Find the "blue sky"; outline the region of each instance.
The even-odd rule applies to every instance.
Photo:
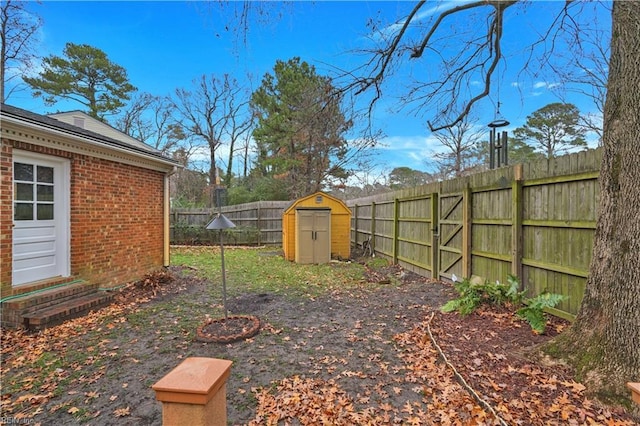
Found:
[[[88,44],[105,51],[111,60],[127,69],[130,81],[141,91],[157,95],[169,95],[177,88],[190,88],[193,79],[203,75],[230,73],[242,80],[248,74],[254,75],[254,88],[264,73],[271,72],[277,59],[286,60],[296,56],[314,65],[320,74],[330,75],[334,68],[351,69],[357,67],[365,58],[349,53],[367,46],[372,35],[366,25],[369,18],[379,18],[382,24],[396,22],[414,6],[414,2],[358,1],[330,2],[296,2],[285,7],[278,19],[273,19],[274,8],[266,18],[253,18],[246,42],[238,38],[238,33],[224,29],[233,21],[233,9],[241,6],[242,2],[228,2],[224,11],[218,2],[147,1],[137,2],[74,1],[70,2],[45,1],[41,3],[29,3],[29,9],[44,19],[37,51],[40,56],[61,55],[65,43]],[[563,5],[562,1],[532,1],[529,6],[508,11],[505,27],[505,54],[509,55],[501,66],[500,91],[501,113],[512,122],[510,129],[522,125],[529,114],[549,103],[559,101],[558,90],[562,85],[543,70],[534,75],[522,73],[525,49]],[[390,96],[384,98],[377,107],[374,119],[386,135],[377,158],[378,166],[388,171],[395,167],[406,166],[420,170],[428,170],[429,153],[439,150],[425,123],[434,115],[428,110],[416,117],[409,111],[394,112],[387,109],[399,101]],[[61,101],[50,108],[32,97],[29,90],[13,93],[7,103],[41,113],[78,109],[82,105]],[[481,127],[494,118],[497,94],[494,90],[491,97],[478,105],[473,113]],[[410,78],[410,73],[422,73],[425,63],[409,66],[390,87],[389,95],[396,88],[404,86],[403,78]],[[588,97],[567,94],[567,99],[576,104],[586,114],[596,110]],[[585,11],[586,17],[606,27],[610,19],[605,8]],[[443,29],[455,35],[465,24],[451,19]],[[425,14],[424,24],[436,14]]]

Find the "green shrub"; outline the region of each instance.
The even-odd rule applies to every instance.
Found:
[[[509,276],[507,285],[499,282],[490,282],[486,279],[484,283],[476,283],[467,278],[460,282],[454,282],[454,287],[461,297],[448,302],[440,309],[444,312],[450,312],[457,311],[463,315],[467,315],[476,310],[476,308],[482,304],[491,304],[500,306],[509,303],[520,303],[523,292],[518,292],[519,282],[515,277]]]
[[[482,304],[490,304],[500,306],[510,305],[515,306],[525,305],[516,311],[517,316],[527,321],[535,332],[542,334],[546,328],[546,320],[544,309],[553,307],[565,299],[565,296],[545,292],[533,298],[524,299],[524,291],[519,291],[520,284],[517,277],[509,275],[506,283],[497,282],[493,283],[487,280],[483,283],[473,282],[467,278],[460,282],[454,281],[454,287],[459,294],[458,298],[449,301],[441,307],[441,312],[452,312],[456,311],[462,315],[467,315],[473,312]]]

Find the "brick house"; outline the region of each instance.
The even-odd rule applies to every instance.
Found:
[[[150,147],[85,114],[78,112],[58,115],[57,119],[2,104],[0,111],[1,150],[0,155],[0,302],[2,313],[2,326],[42,327],[55,320],[74,315],[108,302],[112,296],[109,291],[169,264],[169,177],[177,166],[176,162]]]

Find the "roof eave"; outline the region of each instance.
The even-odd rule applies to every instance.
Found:
[[[40,132],[49,135],[67,139],[86,146],[117,152],[123,156],[130,156],[139,158],[158,165],[154,168],[165,171],[169,171],[180,166],[178,162],[160,155],[156,155],[131,147],[125,146],[114,141],[104,139],[84,134],[77,133],[70,130],[50,125],[2,111],[3,136],[10,137],[10,135],[5,135],[5,130],[10,130],[11,127],[24,128],[36,132]],[[43,144],[44,140],[34,140],[34,138],[22,138],[23,141],[35,144]]]

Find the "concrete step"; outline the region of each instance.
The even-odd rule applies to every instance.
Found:
[[[8,309],[14,311],[25,313],[48,307],[69,300],[89,294],[95,293],[98,287],[96,284],[88,284],[82,281],[72,281],[72,282],[60,284],[50,288],[29,293],[22,296],[14,297],[2,303],[3,309]]]
[[[58,324],[66,320],[78,317],[84,315],[90,311],[98,309],[109,304],[113,301],[114,294],[100,291],[94,291],[93,293],[87,294],[62,301],[28,313],[23,314],[24,326],[30,329],[41,329]]]

